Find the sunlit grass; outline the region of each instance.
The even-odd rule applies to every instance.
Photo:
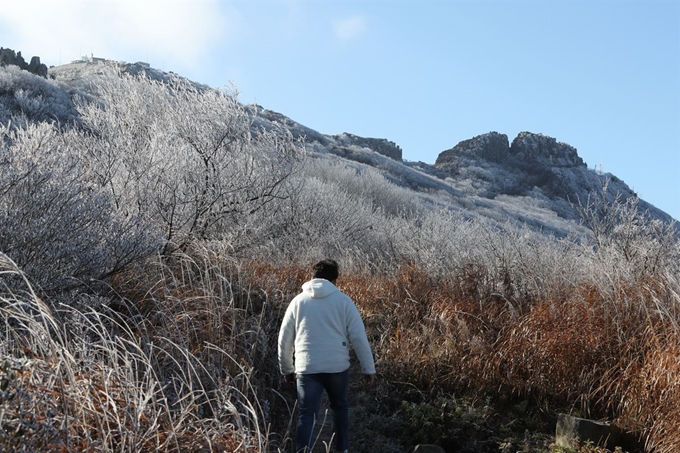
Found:
[[[24,290],[4,291],[1,302],[4,326],[0,372],[3,437],[0,441],[7,449],[23,445],[28,451],[284,451],[291,448],[294,395],[282,389],[275,359],[275,339],[282,310],[308,275],[305,268],[226,258],[215,246],[198,248],[191,253],[153,260],[148,266],[119,275],[113,282],[116,303],[97,309],[77,309],[64,305],[49,308],[24,281]],[[485,395],[498,402],[530,399],[538,405],[568,408],[590,417],[609,417],[644,437],[649,449],[670,453],[680,447],[678,401],[680,397],[679,284],[677,276],[665,275],[620,285],[615,290],[581,282],[543,282],[558,289],[545,298],[533,297],[499,283],[483,267],[469,266],[447,276],[432,276],[415,266],[404,264],[382,274],[347,270],[337,284],[355,300],[365,320],[382,380],[409,384],[425,392],[434,388],[455,395]],[[23,279],[23,273],[3,256],[3,278]]]
[[[538,404],[571,410],[584,416],[609,418],[647,441],[647,448],[670,453],[679,449],[680,412],[678,408],[680,373],[677,357],[680,344],[678,338],[679,281],[676,276],[665,275],[620,286],[616,292],[587,283],[544,282],[562,289],[547,299],[515,298],[489,290],[489,275],[469,268],[447,277],[433,277],[414,266],[404,265],[391,275],[344,274],[337,284],[357,302],[364,317],[382,375],[390,381],[411,383],[424,391],[435,388],[456,394],[487,395],[498,401],[532,400]],[[290,282],[300,278],[300,268],[279,269],[258,265],[256,275],[276,275],[275,284],[293,294]]]

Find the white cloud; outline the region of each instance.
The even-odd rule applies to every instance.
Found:
[[[361,15],[355,15],[345,19],[337,21],[334,25],[335,34],[337,38],[344,41],[356,39],[360,38],[367,30],[367,20],[365,16]]]
[[[2,45],[21,51],[27,60],[33,55],[38,55],[47,64],[66,63],[81,56],[91,54],[106,58],[129,61],[150,60],[158,68],[163,60],[183,68],[190,67],[207,56],[219,43],[229,39],[237,27],[237,15],[218,0],[23,0],[19,2],[0,0],[0,38]]]

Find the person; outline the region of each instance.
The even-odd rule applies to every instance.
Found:
[[[315,264],[312,269],[312,279],[302,284],[302,292],[293,299],[286,310],[279,333],[278,342],[278,358],[280,370],[287,382],[296,382],[299,412],[296,433],[298,451],[311,452],[313,444],[313,433],[323,391],[327,394],[333,416],[336,451],[347,452],[349,440],[349,412],[348,395],[350,362],[349,345],[355,350],[365,381],[369,386],[373,383],[376,371],[372,352],[367,338],[363,321],[357,308],[351,298],[334,286],[339,274],[337,261],[326,259]]]

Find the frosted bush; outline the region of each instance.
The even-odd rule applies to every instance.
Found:
[[[343,188],[346,192],[356,196],[375,209],[382,209],[387,213],[394,215],[422,209],[421,201],[413,191],[400,186],[391,181],[378,170],[372,167],[354,163],[348,163],[341,161],[318,158],[307,160],[302,170],[302,177],[315,177],[327,183],[336,185]]]
[[[283,255],[290,259],[304,261],[328,254],[336,257],[346,249],[371,242],[367,237],[371,235],[371,208],[356,196],[348,193],[340,187],[332,183],[326,182],[318,178],[307,178],[305,184],[297,194],[289,200],[287,209],[276,221],[281,226],[280,235],[274,246],[278,251],[277,255]]]
[[[231,238],[243,238],[249,228],[248,217],[289,197],[290,186],[287,181],[297,168],[301,151],[287,131],[251,130],[252,116],[238,101],[236,93],[198,88],[188,83],[178,82],[171,85],[119,74],[109,70],[104,73],[96,85],[100,102],[79,104],[84,125],[92,132],[81,136],[82,141],[87,144],[98,184],[107,187],[113,195],[116,208],[133,215],[146,214],[162,225],[166,241],[165,251],[184,247],[194,240],[209,240],[221,237],[228,231]]]
[[[675,222],[664,222],[649,217],[640,207],[640,200],[636,197],[624,198],[618,193],[613,193],[609,188],[609,180],[605,180],[599,191],[592,191],[585,201],[580,201],[576,208],[583,222],[592,232],[592,242],[585,242],[586,252],[592,255],[595,262],[602,266],[602,272],[613,275],[626,276],[630,278],[646,277],[660,274],[666,270],[673,272],[680,272],[680,239]]]
[[[42,123],[11,131],[5,126],[0,133],[0,250],[12,258],[38,286],[47,291],[59,290],[109,276],[130,263],[153,252],[158,243],[156,230],[143,216],[119,212],[114,208],[110,194],[95,183],[91,167],[70,139],[71,133],[61,133],[55,126]]]
[[[78,119],[78,114],[68,92],[63,85],[56,81],[38,76],[12,65],[0,67],[0,108],[0,123],[6,124],[14,117],[18,120],[37,122],[45,121],[66,124],[72,123]]]

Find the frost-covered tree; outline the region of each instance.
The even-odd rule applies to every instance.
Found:
[[[88,150],[98,184],[111,190],[116,208],[127,214],[148,216],[163,225],[166,242],[165,251],[185,247],[193,240],[217,239],[225,236],[238,237],[244,232],[252,232],[253,225],[248,222],[254,214],[290,196],[290,177],[298,167],[301,149],[286,130],[275,131],[253,130],[251,112],[238,102],[237,93],[197,87],[187,82],[164,83],[117,73],[110,69],[96,83],[98,103],[85,102],[78,105],[87,132],[81,134],[81,141]]]
[[[115,210],[110,192],[96,183],[92,167],[79,149],[73,145],[72,133],[60,131],[55,125],[40,123],[13,130],[8,126],[0,127],[0,250],[14,260],[38,286],[47,291],[60,290],[110,276],[132,262],[153,252],[158,245],[159,232],[145,216]]]

